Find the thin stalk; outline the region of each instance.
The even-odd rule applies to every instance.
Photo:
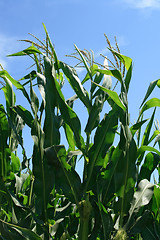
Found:
[[[91,211],[92,208],[88,198],[86,200],[82,200],[79,204],[79,205],[78,209],[79,207],[80,219],[80,226],[78,235],[78,239],[81,240],[88,240],[88,235],[89,219]]]
[[[31,176],[31,184],[30,191],[28,204],[30,208],[31,205],[32,195],[33,191],[34,179],[35,181],[34,176]]]
[[[128,157],[129,159],[128,153],[128,149],[126,149],[126,161],[127,159],[126,164],[127,166],[126,167],[127,171],[126,172],[125,180],[123,192],[123,195],[121,207],[120,220],[120,228],[122,228],[123,224],[124,210],[124,205],[125,203],[124,202],[125,192],[127,184],[127,180],[128,168],[129,167],[128,164]]]

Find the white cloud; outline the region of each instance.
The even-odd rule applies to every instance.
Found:
[[[109,51],[107,47],[108,46],[105,47],[96,53],[94,55],[95,58],[98,58],[100,55],[101,54],[105,56]]]
[[[15,52],[15,47],[16,43],[15,45],[17,39],[14,37],[10,37],[5,35],[1,33],[0,34],[0,63],[5,69],[7,66],[7,60],[6,55],[10,54]]]
[[[80,68],[76,67],[76,71],[78,75],[85,71],[85,67],[80,67],[82,68],[78,67]]]
[[[152,9],[159,9],[160,7],[160,0],[123,0],[123,2],[124,2],[130,6],[134,8],[145,9],[149,8]]]

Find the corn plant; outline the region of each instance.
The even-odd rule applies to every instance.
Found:
[[[155,98],[147,100],[154,88],[159,85],[159,80],[152,82],[149,87],[142,103],[139,116],[135,124],[131,125],[129,117],[128,102],[127,98],[132,74],[132,59],[121,54],[116,40],[116,50],[112,47],[106,35],[107,44],[114,60],[105,58],[103,66],[95,62],[93,51],[81,50],[75,45],[75,52],[72,56],[78,61],[77,66],[82,66],[87,73],[81,82],[75,68],[57,59],[55,50],[45,26],[46,39],[45,43],[34,36],[34,41],[24,40],[32,45],[24,50],[9,56],[30,56],[34,62],[35,69],[18,81],[11,77],[8,72],[4,70],[0,71],[0,76],[3,80],[2,89],[5,95],[6,106],[0,105],[0,200],[1,207],[0,216],[0,239],[58,239],[100,240],[119,239],[160,239],[159,219],[160,191],[159,184],[150,182],[151,176],[155,169],[159,171],[160,152],[150,144],[154,141],[159,142],[159,131],[157,125],[155,131],[152,132],[156,107],[150,119],[144,119],[144,112],[151,108],[160,106],[160,100]],[[26,124],[29,128],[33,141],[33,149],[32,158],[28,159],[23,143],[23,129]],[[88,115],[86,126],[82,128],[82,122],[74,106],[77,101],[83,105]],[[28,101],[28,110],[16,102],[16,97],[12,85],[22,92],[22,96]],[[66,79],[76,95],[66,100],[63,94],[63,87]],[[76,170],[77,161],[84,159],[83,176],[79,176]],[[18,144],[21,148],[23,158],[21,162],[17,155]],[[85,82],[90,82],[90,89],[85,88]],[[41,97],[37,97],[35,87],[39,90]],[[29,92],[25,89],[29,85]],[[107,66],[109,61],[111,66]]]

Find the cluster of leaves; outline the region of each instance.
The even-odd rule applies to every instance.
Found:
[[[160,187],[158,183],[152,184],[149,179],[156,168],[159,172],[160,152],[155,148],[150,146],[154,139],[156,144],[159,140],[160,129],[152,130],[156,108],[149,120],[143,118],[143,113],[150,108],[160,106],[160,100],[155,98],[147,100],[154,88],[160,84],[158,80],[151,83],[142,103],[140,113],[136,123],[131,126],[129,117],[127,96],[132,75],[132,59],[121,54],[117,45],[117,51],[113,49],[108,39],[109,49],[113,55],[117,65],[112,64],[113,69],[109,70],[106,58],[103,70],[94,61],[93,55],[86,51],[82,51],[75,45],[76,57],[86,70],[86,75],[81,82],[74,68],[58,60],[54,47],[44,25],[46,36],[45,44],[38,39],[38,43],[31,41],[30,47],[11,56],[29,56],[33,58],[36,69],[20,80],[25,80],[24,84],[14,79],[4,70],[0,71],[0,76],[3,81],[3,90],[6,101],[6,108],[0,103],[0,239],[46,239],[77,239],[82,240],[137,239],[160,239],[159,215],[160,205]],[[33,149],[32,158],[28,160],[23,143],[23,129],[26,124],[30,128],[33,141]],[[81,128],[81,121],[73,108],[75,101],[80,101],[87,110],[88,117],[83,134]],[[30,111],[20,105],[16,105],[16,98],[12,85],[22,92],[29,103]],[[64,82],[66,78],[76,94],[66,101],[62,91]],[[75,169],[79,154],[80,160],[84,159],[84,166],[82,180]],[[119,85],[119,93],[114,91],[115,87],[112,88],[112,77]],[[23,159],[21,162],[17,154],[17,147],[21,146]],[[62,129],[63,129],[68,146],[63,146]],[[84,88],[86,81],[90,81],[90,88],[88,91]],[[37,97],[34,88],[38,87],[41,97]],[[24,88],[29,83],[30,93]],[[114,146],[115,138],[118,143]]]

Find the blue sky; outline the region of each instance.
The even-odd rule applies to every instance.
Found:
[[[113,45],[114,43],[114,36],[116,36],[122,53],[132,58],[134,63],[133,76],[131,84],[131,88],[129,94],[129,103],[132,122],[137,119],[139,108],[150,82],[160,78],[160,62],[159,58],[160,52],[160,33],[159,29],[160,23],[160,0],[100,0],[98,1],[92,0],[22,0],[24,1],[17,0],[0,0],[0,7],[1,11],[0,18],[1,25],[0,30],[0,62],[3,66],[15,79],[19,79],[29,72],[25,69],[31,64],[24,57],[18,58],[6,58],[6,55],[19,51],[29,46],[16,40],[30,38],[28,33],[32,33],[41,39],[45,36],[42,22],[45,23],[56,50],[59,59],[72,64],[71,59],[66,58],[65,55],[74,52],[74,43],[81,49],[91,49],[95,52],[96,60],[101,62],[102,58],[98,57],[99,53],[108,54],[106,41],[104,36],[104,32],[108,37]],[[160,89],[157,89],[152,97],[158,97]],[[4,100],[0,94],[0,102]],[[66,93],[70,95],[70,91]]]

